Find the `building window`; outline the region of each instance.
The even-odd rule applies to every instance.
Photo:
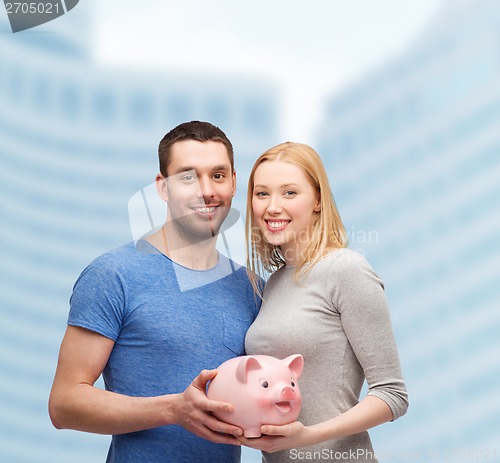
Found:
[[[150,125],[153,121],[153,103],[152,99],[150,95],[142,94],[132,94],[129,105],[131,118],[133,124],[143,126]]]
[[[116,108],[116,103],[115,98],[110,89],[99,89],[95,91],[93,96],[92,107],[92,112],[95,117],[97,122],[105,124],[110,124],[115,116]]]
[[[65,83],[61,89],[61,101],[62,111],[65,117],[72,119],[76,119],[81,109],[81,100],[80,93],[75,83]]]

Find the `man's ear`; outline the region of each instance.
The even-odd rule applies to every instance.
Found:
[[[168,202],[168,192],[167,181],[165,177],[160,173],[158,173],[155,179],[156,187],[158,194],[163,201]]]
[[[232,197],[234,197],[236,193],[236,172],[233,168],[232,181]]]

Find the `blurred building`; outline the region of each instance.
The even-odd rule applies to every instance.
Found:
[[[193,119],[207,120],[221,127],[233,142],[240,181],[235,207],[242,212],[245,199],[245,172],[262,149],[276,140],[278,95],[272,83],[242,75],[194,74],[130,68],[106,69],[93,63],[90,51],[90,18],[82,1],[72,12],[43,27],[12,35],[6,19],[0,26],[3,32],[0,37],[0,233],[0,462],[39,463],[103,461],[110,438],[79,433],[54,431],[47,415],[47,400],[56,365],[57,353],[64,331],[72,285],[83,267],[101,252],[132,240],[127,204],[134,194],[152,182],[158,169],[157,146],[164,134],[179,123]]]
[[[499,458],[500,404],[496,397],[500,380],[500,313],[498,309],[500,298],[500,180],[500,3],[492,0],[468,1],[447,2],[441,13],[416,42],[400,57],[376,70],[328,101],[323,124],[318,133],[318,148],[328,168],[335,197],[349,234],[351,247],[364,253],[384,280],[410,395],[410,410],[399,423],[385,425],[372,431],[382,461],[467,461]]]

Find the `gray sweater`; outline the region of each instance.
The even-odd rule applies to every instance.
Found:
[[[259,315],[246,334],[246,354],[265,354],[281,358],[297,353],[303,354],[305,365],[299,384],[303,401],[299,420],[305,425],[312,425],[332,418],[348,410],[358,403],[361,390],[365,377],[368,385],[368,395],[376,396],[387,403],[396,419],[406,412],[408,405],[406,388],[403,380],[382,282],[361,254],[346,248],[333,251],[315,265],[297,284],[294,280],[295,268],[286,266],[273,273],[265,286],[263,303]],[[271,454],[263,453],[263,462],[353,461],[357,463],[377,461],[368,433],[362,433],[321,443],[312,447],[287,450]]]

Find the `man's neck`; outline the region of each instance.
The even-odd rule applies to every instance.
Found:
[[[190,242],[182,237],[175,228],[169,227],[167,223],[159,230],[146,238],[147,241],[176,263],[185,267],[195,270],[206,270],[214,267],[218,261],[218,253],[216,249],[217,235],[206,240],[195,242]]]

